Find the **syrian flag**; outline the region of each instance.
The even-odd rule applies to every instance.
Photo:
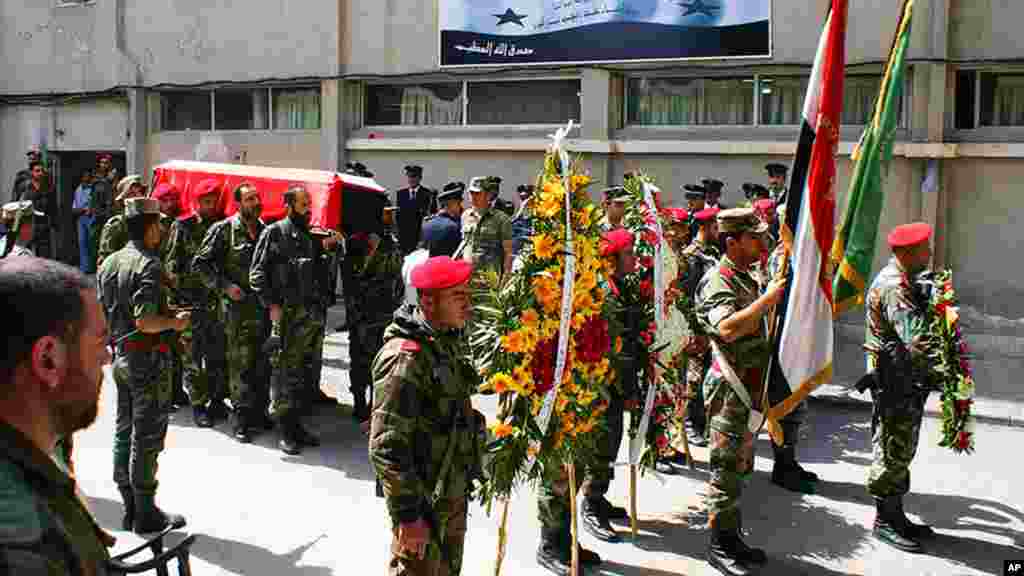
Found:
[[[845,40],[848,0],[832,0],[817,53],[805,100],[802,126],[787,203],[783,236],[789,256],[788,286],[776,309],[774,351],[767,390],[770,407],[768,413],[769,429],[777,443],[781,443],[781,429],[774,423],[790,412],[818,386],[831,380],[833,352],[832,291],[832,264],[828,256],[834,239],[836,161],[845,74]]]

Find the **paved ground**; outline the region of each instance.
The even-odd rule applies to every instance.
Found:
[[[927,419],[913,470],[913,492],[906,502],[908,510],[936,527],[940,535],[924,555],[911,556],[877,544],[869,536],[874,507],[862,487],[870,457],[869,414],[860,407],[815,401],[800,452],[804,464],[825,479],[818,495],[802,497],[778,489],[768,481],[771,464],[767,435],[758,440],[757,470],[744,497],[748,543],[766,548],[772,558],[762,574],[798,575],[871,574],[1000,574],[1003,559],[1024,559],[1024,496],[1015,476],[1021,469],[1016,448],[1024,444],[1024,429],[979,424],[979,451],[971,456],[958,456],[937,447],[937,420]],[[200,535],[193,549],[193,572],[198,576],[230,574],[326,576],[332,574],[385,574],[390,529],[382,501],[373,496],[373,475],[367,460],[365,442],[349,415],[347,334],[334,334],[328,339],[323,387],[330,395],[339,395],[345,406],[321,409],[313,418],[325,444],[292,459],[275,450],[276,437],[261,435],[253,445],[242,446],[233,441],[225,424],[213,430],[195,430],[187,410],[174,415],[161,464],[159,501],[166,509],[186,514],[189,530]],[[705,472],[701,471],[659,479],[649,475],[639,481],[640,538],[634,543],[604,544],[582,534],[583,544],[599,552],[607,561],[596,574],[632,575],[715,574],[701,558],[706,536],[700,502]],[[109,380],[104,389],[100,421],[76,438],[76,458],[81,483],[101,524],[112,528],[120,525],[121,505],[110,476],[114,387]],[[533,559],[538,536],[534,490],[524,489],[513,499],[509,524],[510,536],[504,575],[544,575]],[[483,509],[473,507],[463,573],[469,576],[492,574],[497,540],[498,509],[488,516]],[[626,504],[629,474],[620,474],[613,484],[611,500]],[[139,540],[131,534],[116,532],[120,551]],[[486,398],[477,403],[491,416],[494,402]],[[707,462],[707,451],[696,449],[697,460]]]

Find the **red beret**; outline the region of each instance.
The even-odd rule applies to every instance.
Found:
[[[710,208],[706,208],[696,213],[693,217],[699,222],[707,222],[715,219],[720,211],[719,207],[712,207]]]
[[[601,250],[602,256],[607,256],[617,254],[626,248],[631,247],[634,241],[634,237],[632,233],[626,229],[622,228],[618,228],[608,232],[604,235]]]
[[[108,153],[102,153],[97,156],[97,160],[103,160],[112,161],[113,159],[112,155]]]
[[[213,179],[207,179],[200,182],[196,189],[194,196],[197,199],[214,194],[219,195],[221,186],[217,180]]]
[[[439,256],[430,258],[413,269],[410,276],[412,286],[419,290],[439,290],[449,288],[463,284],[468,280],[472,272],[472,264],[464,260],[454,260],[447,256]]]
[[[158,185],[154,190],[152,194],[152,198],[159,200],[169,197],[179,198],[179,190],[172,184],[164,182]]]
[[[689,215],[688,211],[686,209],[677,207],[672,207],[664,209],[664,211],[673,222],[680,223],[684,222],[688,219]]]
[[[932,230],[929,224],[922,222],[916,222],[898,226],[891,231],[887,238],[889,246],[893,248],[912,246],[926,241],[931,237]]]
[[[775,210],[775,202],[771,199],[763,198],[754,202],[754,206],[755,210],[763,212],[769,212]]]

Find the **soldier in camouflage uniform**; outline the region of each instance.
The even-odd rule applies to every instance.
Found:
[[[681,252],[680,267],[685,275],[683,286],[685,294],[690,301],[695,304],[697,300],[699,283],[707,271],[717,267],[720,256],[717,217],[719,210],[715,208],[706,208],[690,216],[697,228],[697,235],[689,245]],[[689,337],[687,344],[686,383],[688,400],[685,427],[689,444],[700,447],[707,446],[708,440],[703,395],[703,382],[711,360],[708,351],[708,339],[702,334],[698,333]]]
[[[193,266],[208,291],[221,296],[226,314],[227,363],[229,386],[234,413],[233,434],[240,443],[252,442],[252,428],[265,427],[270,419],[266,416],[268,371],[266,358],[261,349],[267,335],[266,309],[262,306],[249,284],[249,273],[256,244],[265,226],[260,219],[262,205],[259,191],[250,183],[244,183],[235,188],[234,195],[238,210],[236,214],[212,225],[193,261]]]
[[[462,232],[466,243],[464,254],[474,265],[474,278],[479,278],[479,274],[489,271],[495,271],[499,278],[511,270],[513,253],[511,221],[505,212],[490,207],[497,194],[499,180],[494,177],[477,177],[472,179],[469,188],[472,206],[462,214]]]
[[[0,253],[0,257],[9,256],[35,256],[34,252],[30,246],[32,242],[35,229],[34,218],[41,217],[42,213],[35,210],[32,200],[25,200],[5,204],[2,209],[5,219],[11,223],[11,227],[5,240],[4,249],[7,253]]]
[[[302,446],[318,446],[321,440],[302,425],[300,420],[307,397],[306,383],[311,377],[309,371],[318,337],[323,331],[323,298],[327,291],[317,286],[316,261],[317,254],[309,229],[310,195],[302,186],[294,186],[283,195],[287,210],[286,217],[266,227],[260,235],[251,264],[249,279],[250,286],[270,313],[271,332],[263,347],[264,352],[269,353],[272,372],[270,386],[270,414],[277,420],[280,436],[278,447],[284,454],[293,455],[301,454]]]
[[[456,576],[461,573],[467,518],[467,500],[481,466],[480,457],[484,448],[484,417],[473,409],[470,398],[479,385],[479,375],[463,358],[460,331],[472,313],[468,283],[472,267],[468,262],[441,256],[429,259],[413,271],[411,281],[418,291],[419,303],[400,307],[384,334],[385,343],[373,362],[374,400],[368,453],[381,483],[392,525],[392,542],[388,573],[394,576]]]
[[[114,480],[125,502],[124,528],[140,533],[160,531],[169,525],[180,527],[186,523],[181,516],[165,513],[154,504],[157,487],[157,459],[164,446],[171,400],[169,349],[166,339],[184,330],[189,325],[189,314],[183,311],[172,318],[168,312],[161,294],[162,265],[157,252],[161,239],[158,203],[153,199],[139,198],[126,201],[125,215],[130,237],[130,244],[106,258],[97,275],[99,296],[106,313],[115,350],[113,374],[117,389],[117,410],[114,447]]]
[[[916,452],[924,409],[929,391],[927,353],[923,348],[928,322],[931,227],[923,222],[896,227],[887,239],[894,256],[873,281],[866,297],[866,326],[865,349],[868,374],[873,382],[871,389],[873,404],[872,432],[873,460],[867,482],[868,491],[876,501],[876,516],[873,533],[881,541],[908,552],[921,552],[920,540],[934,537],[934,531],[928,526],[911,522],[904,514],[903,497],[910,489],[910,464]]]
[[[803,468],[796,459],[796,449],[799,439],[801,425],[806,416],[807,407],[805,400],[779,421],[784,437],[782,446],[771,443],[774,459],[771,481],[777,485],[791,491],[806,494],[813,494],[819,478],[816,474]],[[783,277],[782,270],[786,254],[784,245],[780,243],[775,246],[768,258],[762,284],[766,284],[775,278]],[[791,392],[786,388],[773,386],[768,391],[769,405],[775,405],[785,400]],[[792,273],[792,260],[790,257],[787,267],[786,276]],[[761,200],[761,202],[772,202],[769,200]]]
[[[384,330],[391,322],[394,313],[402,299],[401,267],[402,259],[397,240],[391,230],[390,218],[386,217],[383,237],[372,234],[369,241],[370,247],[364,266],[357,274],[356,281],[361,299],[355,328],[350,334],[355,337],[350,341],[352,349],[350,356],[352,360],[350,390],[354,398],[353,416],[361,423],[369,420],[372,403],[372,388],[371,363],[383,344]],[[385,214],[397,210],[386,206]],[[371,393],[368,405],[366,396],[369,388]]]
[[[122,211],[125,200],[145,196],[145,187],[139,175],[130,175],[122,179],[118,185],[118,194],[115,201],[119,212],[108,219],[102,229],[98,246],[98,263],[101,264],[106,257],[124,247],[128,242],[127,229]]]
[[[174,185],[167,183],[161,183],[155,187],[151,195],[160,205],[160,224],[162,232],[162,240],[160,249],[161,262],[167,262],[167,256],[171,229],[174,222],[180,213],[181,200],[179,191]],[[173,404],[175,410],[189,405],[190,403],[183,386],[184,369],[183,364],[183,349],[180,338],[171,345],[172,368]],[[164,281],[163,285],[165,296],[169,305],[174,299],[174,293],[177,289],[177,279],[169,274],[165,265],[164,272]]]
[[[336,301],[332,276],[336,274],[344,249],[343,237],[336,231],[318,228],[311,231],[315,255],[315,285],[318,291],[317,300],[320,304],[321,308],[318,316],[320,319],[313,353],[306,356],[307,365],[304,369],[305,378],[306,410],[311,412],[313,405],[337,405],[337,400],[324,392],[321,386],[327,311]]]
[[[220,322],[220,297],[209,291],[191,265],[207,233],[219,217],[221,186],[215,179],[207,179],[198,184],[194,196],[198,204],[196,212],[185,218],[180,218],[172,224],[170,240],[165,257],[168,271],[176,280],[178,288],[174,303],[179,306],[193,308],[192,327],[183,334],[183,353],[184,385],[188,392],[193,410],[193,419],[196,426],[203,428],[211,427],[215,420],[226,418],[227,412],[224,403],[226,378],[224,366],[225,334]]]
[[[761,296],[759,283],[750,275],[750,269],[762,253],[761,238],[767,227],[758,220],[751,209],[736,208],[719,212],[717,216],[721,244],[725,253],[718,265],[701,279],[698,289],[698,317],[711,342],[713,361],[704,382],[704,402],[710,421],[710,477],[706,497],[711,535],[707,553],[708,562],[724,574],[740,576],[750,574],[752,566],[765,563],[765,551],[748,547],[742,540],[740,500],[743,484],[753,468],[752,408],[764,413],[765,407],[759,405],[763,387],[763,376],[769,362],[771,350],[763,322],[765,316],[782,295],[785,285],[783,281],[773,282]]]

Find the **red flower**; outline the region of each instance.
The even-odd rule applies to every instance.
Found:
[[[600,316],[594,315],[585,322],[575,337],[576,346],[575,350],[578,360],[585,363],[598,363],[607,354],[611,344],[607,321]]]
[[[955,408],[957,413],[964,413],[969,411],[972,403],[972,399],[964,399],[960,400],[955,400]]]
[[[654,267],[653,257],[649,256],[642,256],[639,260],[640,267],[644,269],[649,269]]]
[[[657,446],[661,451],[668,447],[669,443],[669,438],[665,434],[661,434],[657,436],[656,441]]]
[[[531,366],[531,370],[537,393],[543,394],[550,390],[554,385],[553,381],[555,364],[556,340],[554,337],[539,344],[535,353]]]
[[[658,240],[656,232],[648,229],[642,233],[643,239],[645,242],[653,246],[658,245]]]
[[[649,346],[652,344],[653,340],[651,333],[648,331],[641,331],[640,336],[641,340],[647,345]]]
[[[969,375],[970,373],[970,368],[968,360],[965,358],[961,358],[960,361],[960,365],[961,371]]]
[[[946,311],[949,305],[947,301],[942,301],[935,306],[935,311],[936,309],[937,314],[944,317],[946,315]]]
[[[956,440],[956,444],[957,448],[961,450],[965,450],[970,447],[971,435],[966,431],[961,431],[958,435]]]
[[[653,282],[649,279],[645,279],[640,282],[639,288],[640,294],[642,298],[649,299],[653,298]]]

